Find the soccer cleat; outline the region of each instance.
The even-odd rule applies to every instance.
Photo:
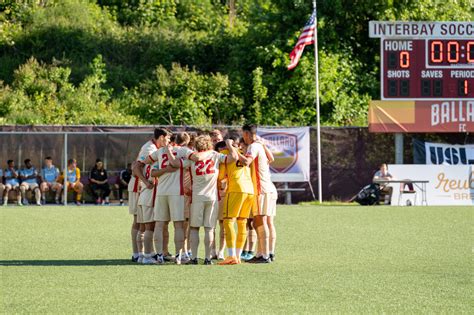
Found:
[[[179,255],[178,253],[175,257],[175,264],[180,265],[181,265],[182,261],[180,253]]]
[[[269,254],[269,258],[273,263],[275,260],[275,254]]]
[[[205,259],[203,264],[206,265],[213,265],[212,260],[207,258]]]
[[[255,257],[253,257],[250,259],[246,260],[247,263],[255,263],[262,257],[253,256]]]
[[[158,261],[151,257],[144,257],[142,261],[142,264],[147,265],[156,264],[157,262]]]
[[[18,202],[18,206],[22,206],[24,205],[20,202]]]
[[[223,261],[218,262],[218,265],[232,265],[239,264],[239,260],[234,256],[229,256]]]
[[[192,258],[187,254],[186,253],[182,255],[181,258],[181,263],[184,264],[185,264]]]
[[[167,253],[167,254],[163,256],[164,261],[169,262],[173,261],[174,259],[174,257],[169,253]]]
[[[137,263],[142,264],[144,257],[140,255],[137,260]]]
[[[131,260],[133,262],[138,262],[139,257],[138,256],[136,257],[132,255]]]
[[[225,258],[223,253],[221,251],[218,255],[217,259],[220,260],[224,260]]]
[[[162,254],[157,254],[151,257],[157,262],[154,263],[159,264],[164,264],[165,262],[164,258]]]
[[[247,261],[248,261],[254,258],[255,257],[253,252],[249,251],[248,251],[246,255],[244,256],[246,257],[242,257],[242,260]]]
[[[37,206],[41,206],[43,205],[39,202],[37,202],[36,204]]]
[[[271,263],[271,262],[270,258],[265,258],[262,256],[263,257],[259,257],[255,262],[256,264],[265,263]]]
[[[189,265],[198,265],[198,259],[197,257],[192,259],[191,259],[187,262],[184,264]]]
[[[58,206],[60,204],[60,200],[59,199],[55,199],[55,202]]]

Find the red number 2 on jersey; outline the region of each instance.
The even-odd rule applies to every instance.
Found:
[[[163,154],[162,156],[162,160],[161,167],[159,168],[163,169],[167,167],[169,158],[167,154]],[[176,156],[178,154],[175,152],[172,153]]]
[[[162,157],[162,162],[160,168],[163,169],[167,167],[167,163],[169,159],[167,154],[163,154]]]
[[[210,160],[202,161],[197,161],[196,164],[196,175],[199,176],[207,174],[214,174],[215,172],[215,170],[214,165],[215,167],[214,161],[209,159]],[[205,170],[203,173],[203,169],[205,168]]]

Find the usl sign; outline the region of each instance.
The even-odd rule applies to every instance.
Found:
[[[279,182],[304,182],[309,181],[310,169],[310,162],[309,158],[310,142],[309,127],[301,128],[258,128],[257,134],[267,145],[274,156],[275,160],[270,166],[272,177],[272,181]]]
[[[426,189],[427,205],[474,205],[474,167],[468,165],[460,166],[438,165],[389,165],[389,172],[398,180],[404,179],[417,180],[427,180]],[[389,184],[393,187],[392,205],[397,205],[400,192],[400,183]],[[417,204],[419,205],[421,201],[421,192],[419,187],[415,186],[417,193]],[[407,198],[414,199],[412,195],[403,196],[402,205]]]
[[[396,133],[413,132],[474,132],[474,100],[454,100],[452,101],[371,101],[369,109],[369,131],[374,132]]]
[[[460,165],[474,165],[474,144],[459,145],[425,142],[414,139],[413,141],[414,163],[417,164],[427,164]]]

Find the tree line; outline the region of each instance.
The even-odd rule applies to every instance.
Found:
[[[296,42],[300,31],[312,12],[312,0],[128,0],[5,0],[0,5],[0,124],[164,124],[183,125],[240,124],[245,121],[266,125],[311,125],[315,123],[314,48],[308,46],[296,69],[288,72],[289,54]],[[366,125],[369,99],[379,99],[379,41],[368,37],[368,21],[373,20],[439,20],[472,21],[474,16],[470,0],[318,0],[318,29],[321,117],[323,125]]]

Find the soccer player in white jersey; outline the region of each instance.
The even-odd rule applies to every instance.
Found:
[[[132,261],[138,262],[136,261],[142,262],[143,256],[143,245],[145,229],[145,225],[144,224],[140,226],[137,221],[138,201],[140,189],[140,180],[147,189],[153,189],[153,184],[146,179],[143,172],[144,165],[143,161],[152,153],[169,140],[170,133],[166,129],[156,128],[154,131],[154,137],[142,146],[136,159],[132,165],[132,173],[133,175],[128,185],[129,199],[129,212],[133,217],[133,221],[131,229],[131,235],[133,254]]]
[[[168,167],[164,169],[158,169],[157,163],[153,163],[152,165],[148,164],[144,167],[144,175],[147,180],[153,184],[153,188],[150,189],[143,185],[140,192],[138,203],[137,222],[145,225],[144,242],[144,255],[142,263],[145,264],[155,264],[156,262],[153,243],[153,238],[155,226],[154,215],[154,211],[157,189],[157,178],[151,176],[152,171],[154,171],[155,175],[160,176],[165,173],[177,171],[172,167]]]
[[[190,224],[190,241],[192,252],[192,258],[188,264],[198,264],[197,256],[199,243],[199,230],[202,225],[205,230],[205,256],[204,265],[212,265],[211,248],[214,236],[214,231],[218,215],[218,188],[217,184],[219,172],[219,163],[226,163],[226,159],[233,159],[226,155],[217,152],[213,150],[213,145],[210,136],[203,135],[196,138],[195,143],[195,148],[199,153],[199,157],[198,161],[190,161],[193,157],[194,153],[187,156],[187,160],[183,163],[185,167],[191,167],[192,185],[192,198]],[[170,161],[171,165],[175,166],[182,165],[183,161],[173,156]]]
[[[254,224],[257,232],[258,242],[258,246],[257,255],[248,262],[263,263],[267,263],[271,262],[270,253],[270,246],[269,241],[270,233],[268,223],[270,221],[268,217],[274,216],[276,212],[277,191],[271,180],[271,175],[269,166],[270,160],[263,144],[257,141],[257,127],[254,125],[244,125],[242,129],[244,141],[249,146],[245,155],[239,154],[239,160],[245,165],[250,165],[252,172],[252,178],[254,182],[254,187],[257,197],[257,204],[252,210],[254,217]]]
[[[161,174],[154,170],[151,176],[158,177],[158,185],[154,210],[154,218],[156,222],[154,236],[155,248],[157,252],[156,259],[158,264],[164,263],[163,248],[163,233],[166,223],[172,221],[174,225],[175,259],[176,264],[181,264],[181,255],[184,244],[184,224],[185,219],[184,212],[184,168],[181,162],[174,172],[165,172]],[[180,161],[184,157],[194,152],[185,146],[189,143],[190,138],[187,133],[183,132],[176,135],[175,145],[172,146],[173,154],[169,153],[168,146],[161,148],[157,151],[152,153],[145,162],[157,162],[160,171],[170,166],[170,157],[174,157],[175,153]]]

